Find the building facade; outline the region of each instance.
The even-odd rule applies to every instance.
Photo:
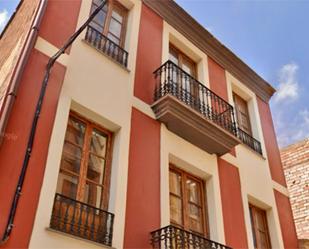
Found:
[[[297,239],[288,194],[268,102],[275,90],[206,30],[172,0],[110,0],[69,48],[53,66],[35,132],[33,147],[30,151],[27,146],[47,62],[102,2],[98,0],[56,1],[24,0],[2,34],[0,42],[1,107],[0,188],[0,232],[6,231],[8,217],[12,214],[11,203],[25,163],[25,152],[31,155],[25,174],[10,236],[0,244],[2,248],[233,248],[297,248]]]
[[[299,245],[301,249],[309,248],[309,140],[308,138],[304,140],[288,146],[284,148],[282,148],[280,152],[287,184],[290,196],[290,200],[292,208],[297,234],[299,241]]]

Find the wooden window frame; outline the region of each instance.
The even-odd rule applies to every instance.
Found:
[[[170,42],[169,47],[169,55],[172,51],[176,52],[178,61],[178,66],[182,69],[184,59],[185,61],[186,59],[189,63],[190,62],[193,67],[193,75],[190,75],[194,78],[197,79],[197,63],[184,53],[179,49],[172,44]]]
[[[97,23],[97,22],[93,20],[92,22],[95,22],[97,25],[102,26],[103,31],[102,34],[108,38],[109,28],[112,16],[112,11],[117,8],[123,15],[123,21],[121,27],[121,32],[119,45],[122,49],[124,46],[127,29],[127,25],[128,15],[129,10],[116,0],[108,0],[106,16],[103,24]],[[92,11],[92,7],[94,6],[98,7],[96,3],[94,3],[94,0],[93,0],[91,6],[90,13],[90,15]]]
[[[76,145],[80,148],[82,148],[82,152],[80,164],[79,174],[61,168],[61,163],[60,165],[59,174],[61,170],[69,174],[69,175],[73,175],[79,178],[78,185],[77,183],[76,200],[79,201],[84,202],[85,189],[87,181],[93,184],[100,186],[102,189],[100,204],[101,209],[107,210],[109,201],[110,182],[111,170],[111,159],[113,139],[113,133],[96,123],[88,119],[71,110],[68,118],[67,127],[69,126],[69,121],[70,117],[77,120],[85,125],[85,131],[83,144],[82,146]],[[89,155],[93,154],[90,150],[90,141],[93,129],[95,129],[105,134],[107,140],[106,147],[107,145],[104,161],[105,159],[104,171],[102,172],[103,176],[102,183],[99,184],[88,179],[87,178],[87,174]],[[103,156],[98,156],[101,158]],[[63,149],[62,152],[63,155]]]
[[[209,228],[208,209],[207,200],[205,192],[205,187],[206,185],[204,180],[193,175],[179,168],[172,164],[169,164],[169,172],[174,172],[179,175],[181,175],[182,180],[181,185],[181,191],[182,195],[180,199],[181,199],[182,209],[182,225],[175,222],[174,222],[170,219],[171,224],[175,225],[175,226],[202,236],[209,238]],[[202,234],[195,231],[190,230],[189,228],[188,205],[189,203],[187,198],[187,194],[184,194],[186,189],[186,180],[188,179],[192,179],[200,184],[200,195],[201,205],[199,208],[201,209],[202,223],[203,233]],[[170,192],[170,187],[169,189],[169,197],[170,199],[170,195],[174,195],[174,194]]]
[[[262,209],[251,204],[249,204],[249,210],[251,223],[253,235],[254,245],[255,249],[271,249],[271,242],[269,232],[267,217],[266,211]],[[269,247],[265,248],[260,247],[259,234],[258,229],[255,223],[256,223],[254,215],[256,212],[262,213],[263,220],[266,236],[266,238],[268,246]]]
[[[241,129],[247,133],[252,136],[252,127],[250,119],[250,115],[248,107],[248,102],[237,94],[238,93],[233,92],[233,100],[235,105],[236,113],[237,123],[240,129]],[[237,99],[245,103],[246,107],[245,106],[246,111],[248,126],[249,126],[249,130],[244,129],[242,125],[241,124],[241,117],[238,108],[238,103]]]

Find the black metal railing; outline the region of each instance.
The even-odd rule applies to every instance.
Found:
[[[60,194],[56,194],[55,196],[50,226],[53,229],[96,242],[109,246],[113,245],[112,244],[114,214],[108,212],[98,208],[89,205],[64,196]]]
[[[213,241],[196,234],[171,225],[162,228],[157,230],[151,233],[151,243],[153,248],[168,249],[225,249],[231,249],[231,247],[226,246],[217,242]]]
[[[198,81],[171,61],[166,62],[154,72],[156,82],[155,95],[154,97],[155,101],[166,95],[172,95],[201,114],[209,120],[210,120],[236,136],[237,132],[233,107],[227,102]]]
[[[238,138],[245,144],[258,153],[262,155],[262,152],[261,143],[250,135],[244,131],[242,129],[238,128]]]
[[[126,67],[127,67],[128,61],[128,52],[126,51],[114,42],[108,38],[99,31],[89,25],[87,28],[85,40],[90,44],[110,57],[119,63]]]

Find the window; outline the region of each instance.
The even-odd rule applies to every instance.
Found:
[[[170,44],[169,51],[169,59],[178,66],[184,71],[193,77],[196,77],[196,63],[178,49],[171,45]]]
[[[256,249],[270,249],[271,247],[269,234],[268,230],[266,212],[263,210],[252,205],[249,205],[252,228],[252,231],[253,235],[254,245]]]
[[[111,138],[111,133],[87,120],[84,119],[73,113],[71,113],[69,117],[65,138],[57,186],[57,193],[61,194],[72,199],[88,204],[97,208],[107,209],[108,204],[110,173],[110,162]]]
[[[98,13],[90,25],[109,39],[122,48],[124,46],[127,18],[127,14],[128,12],[126,8],[121,5],[118,1],[114,0],[109,0],[107,5],[105,5],[103,9]],[[93,0],[92,4],[91,11],[92,12],[101,4],[102,0]]]
[[[66,233],[110,246],[112,245],[112,241],[114,214],[107,212],[109,195],[110,173],[111,133],[103,128],[87,120],[72,112],[69,116],[65,137],[56,192],[50,224],[51,228]]]
[[[201,235],[207,236],[206,214],[204,190],[204,182],[200,179],[170,165],[169,177],[170,199],[170,219],[172,224],[182,228],[185,230],[197,233]]]
[[[239,96],[237,94],[233,93],[233,97],[235,105],[237,119],[238,127],[247,133],[247,134],[252,135],[250,120],[248,109],[247,102]]]
[[[176,66],[172,66],[172,81],[173,79],[172,91],[175,95],[177,93],[181,95],[182,100],[189,104],[190,103],[194,103],[198,97],[198,91],[196,82],[195,78],[197,74],[196,71],[196,63],[176,48],[170,44],[169,51],[169,60],[173,62]]]

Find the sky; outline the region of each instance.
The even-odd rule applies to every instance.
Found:
[[[275,0],[263,1],[228,0],[222,1],[190,0],[175,0],[178,4],[207,29],[222,43],[230,49],[248,65],[273,86],[277,91],[270,102],[278,142],[281,147],[309,137],[309,31],[308,27],[309,21],[309,0],[279,1]]]
[[[258,0],[253,1],[243,0],[176,0],[176,2],[226,46],[261,76],[278,90],[270,102],[279,146],[282,147],[303,139],[309,137],[309,33],[308,29],[309,19],[309,0]],[[0,0],[0,32],[16,7],[19,0]]]

